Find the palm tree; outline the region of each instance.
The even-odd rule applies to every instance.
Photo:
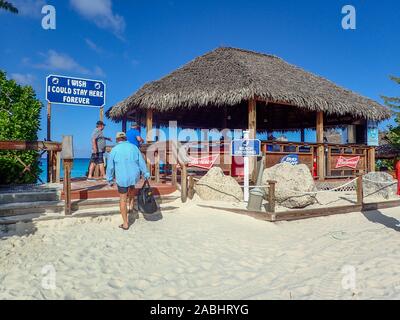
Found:
[[[13,13],[18,13],[18,9],[11,3],[7,1],[1,0],[0,1],[0,9],[3,9],[9,11]]]

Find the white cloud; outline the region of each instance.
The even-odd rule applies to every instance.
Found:
[[[105,78],[106,76],[105,72],[98,66],[96,66],[93,71],[93,75],[100,77]]]
[[[12,73],[11,75],[10,73],[10,78],[15,80],[18,84],[23,85],[33,85],[36,77],[31,74]]]
[[[12,1],[11,1],[15,7],[17,7],[18,10],[20,15],[36,18],[42,17],[41,12],[43,6],[47,4],[45,0],[14,0]]]
[[[70,3],[74,10],[75,10],[81,15],[85,18],[95,23],[100,28],[109,30],[115,34],[118,37],[122,39],[122,36],[125,29],[125,21],[123,17],[117,14],[112,11],[112,0],[99,0],[95,1],[91,0],[70,0]]]
[[[71,57],[68,54],[60,53],[54,50],[48,50],[47,54],[41,53],[40,56],[44,57],[44,61],[40,63],[31,65],[35,68],[53,71],[65,71],[74,72],[85,75],[94,75],[102,77],[105,77],[105,73],[101,68],[97,66],[92,70],[82,66]],[[30,64],[30,60],[25,58],[23,62]]]
[[[87,38],[86,37],[85,41],[89,48],[96,52],[96,53],[100,54],[104,53],[104,50],[93,42],[93,41]]]

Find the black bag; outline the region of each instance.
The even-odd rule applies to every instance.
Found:
[[[152,214],[158,211],[158,206],[155,199],[149,183],[146,179],[142,187],[138,192],[137,197],[138,209],[143,213],[148,214]]]

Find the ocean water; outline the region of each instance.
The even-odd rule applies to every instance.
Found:
[[[87,172],[90,160],[89,158],[77,158],[73,160],[73,165],[71,173],[71,177],[74,178],[85,177]],[[41,159],[40,162],[40,167],[42,170],[40,177],[43,182],[46,182],[47,176],[47,160],[45,159]],[[61,162],[61,169],[60,173],[61,179],[64,175],[62,164],[62,160]]]

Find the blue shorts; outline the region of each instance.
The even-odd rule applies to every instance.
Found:
[[[135,188],[135,186],[124,187],[118,186],[116,187],[118,187],[118,192],[121,194],[125,194],[129,192],[127,191],[133,191]]]
[[[97,153],[92,153],[91,158],[91,162],[92,162],[96,164],[104,164],[104,154],[103,152],[99,152]]]

